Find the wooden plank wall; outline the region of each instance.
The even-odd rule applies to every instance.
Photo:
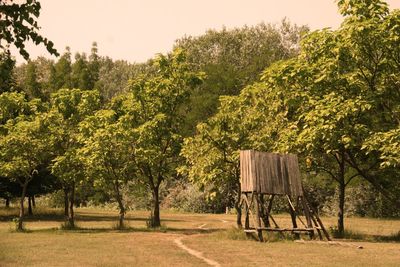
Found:
[[[251,150],[244,150],[240,152],[241,187],[242,192],[254,192],[268,194],[287,194],[293,196],[303,196],[302,192],[301,179],[297,156],[293,154],[283,154],[262,152]]]

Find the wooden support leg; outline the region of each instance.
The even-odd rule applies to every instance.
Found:
[[[293,228],[298,228],[296,220],[296,213],[291,200],[289,195],[286,196],[289,203],[289,209],[290,213],[293,226]],[[294,233],[295,240],[296,239],[300,239],[300,237],[299,233]]]
[[[268,211],[266,206],[265,205],[265,201],[264,196],[262,193],[260,196],[260,201],[261,215],[262,221],[265,227],[270,227],[270,224],[268,216]]]
[[[244,207],[245,211],[244,209],[245,219],[245,224],[244,222],[245,229],[249,229],[250,225],[249,224],[249,208],[248,203],[247,194],[244,194]]]
[[[331,239],[328,232],[324,226],[317,213],[318,212],[315,212],[313,208],[309,203],[307,196],[304,191],[304,189],[303,188],[304,200],[305,200],[308,207],[309,207],[310,211],[312,217],[315,217],[315,219],[318,223],[324,234],[328,241],[331,241]]]
[[[268,204],[266,210],[266,227],[271,227],[270,219],[270,215],[272,207],[273,201],[275,195],[271,195],[269,199]]]
[[[298,198],[302,204],[304,212],[305,218],[306,216],[307,226],[308,228],[312,228],[313,227],[312,223],[312,219],[311,216],[310,211],[306,202],[303,197],[298,197]],[[312,232],[310,232],[310,239],[314,239],[314,231]],[[322,236],[319,229],[317,229],[318,234],[320,238],[320,240]],[[317,226],[316,222],[314,222],[315,226]]]
[[[256,216],[257,230],[259,241],[263,242],[262,230],[259,228],[263,227],[261,225],[261,220],[260,203],[260,195],[258,194],[256,194],[255,202]]]

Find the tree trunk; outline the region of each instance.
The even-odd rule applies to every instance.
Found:
[[[153,205],[151,213],[151,218],[152,222],[151,223],[151,227],[159,227],[161,226],[160,219],[160,212],[159,203],[160,205],[159,198],[159,185],[155,186],[154,186],[152,191],[153,197]]]
[[[10,207],[10,198],[6,198],[5,200],[6,202],[5,203],[5,207],[8,208]]]
[[[24,230],[23,229],[23,227],[24,213],[25,213],[24,208],[24,202],[26,194],[28,183],[29,182],[25,182],[22,186],[22,192],[20,202],[20,207],[19,218],[17,230],[20,231]]]
[[[238,186],[238,194],[236,198],[235,204],[235,208],[237,213],[237,218],[236,224],[237,222],[237,226],[240,230],[243,227],[242,222],[241,220],[242,216],[241,202],[241,192],[240,183]]]
[[[119,221],[118,228],[121,229],[124,227],[124,218],[126,210],[125,209],[122,197],[120,193],[119,185],[118,181],[115,181],[114,185],[114,189],[117,202],[118,202],[119,208]]]
[[[28,215],[32,216],[33,215],[32,206],[32,197],[30,196],[28,196]]]
[[[32,202],[32,205],[35,209],[36,208],[35,197],[33,194],[31,198]]]
[[[338,223],[337,228],[338,226],[338,233],[341,238],[344,234],[344,212],[345,192],[346,183],[345,180],[345,165],[344,152],[342,152],[340,157],[338,157],[339,167],[339,173],[338,177],[339,183],[339,196]]]
[[[338,232],[339,236],[343,236],[344,232],[344,212],[345,194],[345,184],[343,180],[339,185],[339,200],[338,219]]]
[[[75,183],[72,183],[70,195],[69,200],[69,211],[68,222],[70,227],[73,228],[75,227],[74,220],[74,203],[75,187]]]
[[[64,188],[64,214],[67,221],[68,219],[69,215],[68,204],[69,206],[68,190],[67,188]]]

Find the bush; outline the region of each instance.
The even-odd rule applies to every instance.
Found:
[[[207,193],[201,191],[196,187],[190,184],[178,183],[169,190],[169,194],[165,197],[162,203],[163,208],[179,210],[180,211],[201,213],[208,212],[213,212],[212,205],[207,197]]]
[[[370,185],[366,183],[361,183],[354,185],[346,187],[345,206],[345,215],[348,216],[375,217],[373,218],[381,217],[379,218],[388,217],[396,218],[400,217],[400,210],[397,209],[396,206],[384,197],[376,190]],[[323,212],[328,215],[332,216],[336,216],[338,212],[338,207],[339,197],[338,192],[336,189],[335,192],[332,196],[327,198],[325,203],[323,207]]]

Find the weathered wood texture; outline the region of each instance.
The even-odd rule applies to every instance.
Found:
[[[262,152],[251,150],[244,150],[240,152],[241,188],[242,192],[255,192],[265,194],[274,194],[296,196],[302,196],[303,194],[300,173],[297,156],[293,154],[283,154]]]

